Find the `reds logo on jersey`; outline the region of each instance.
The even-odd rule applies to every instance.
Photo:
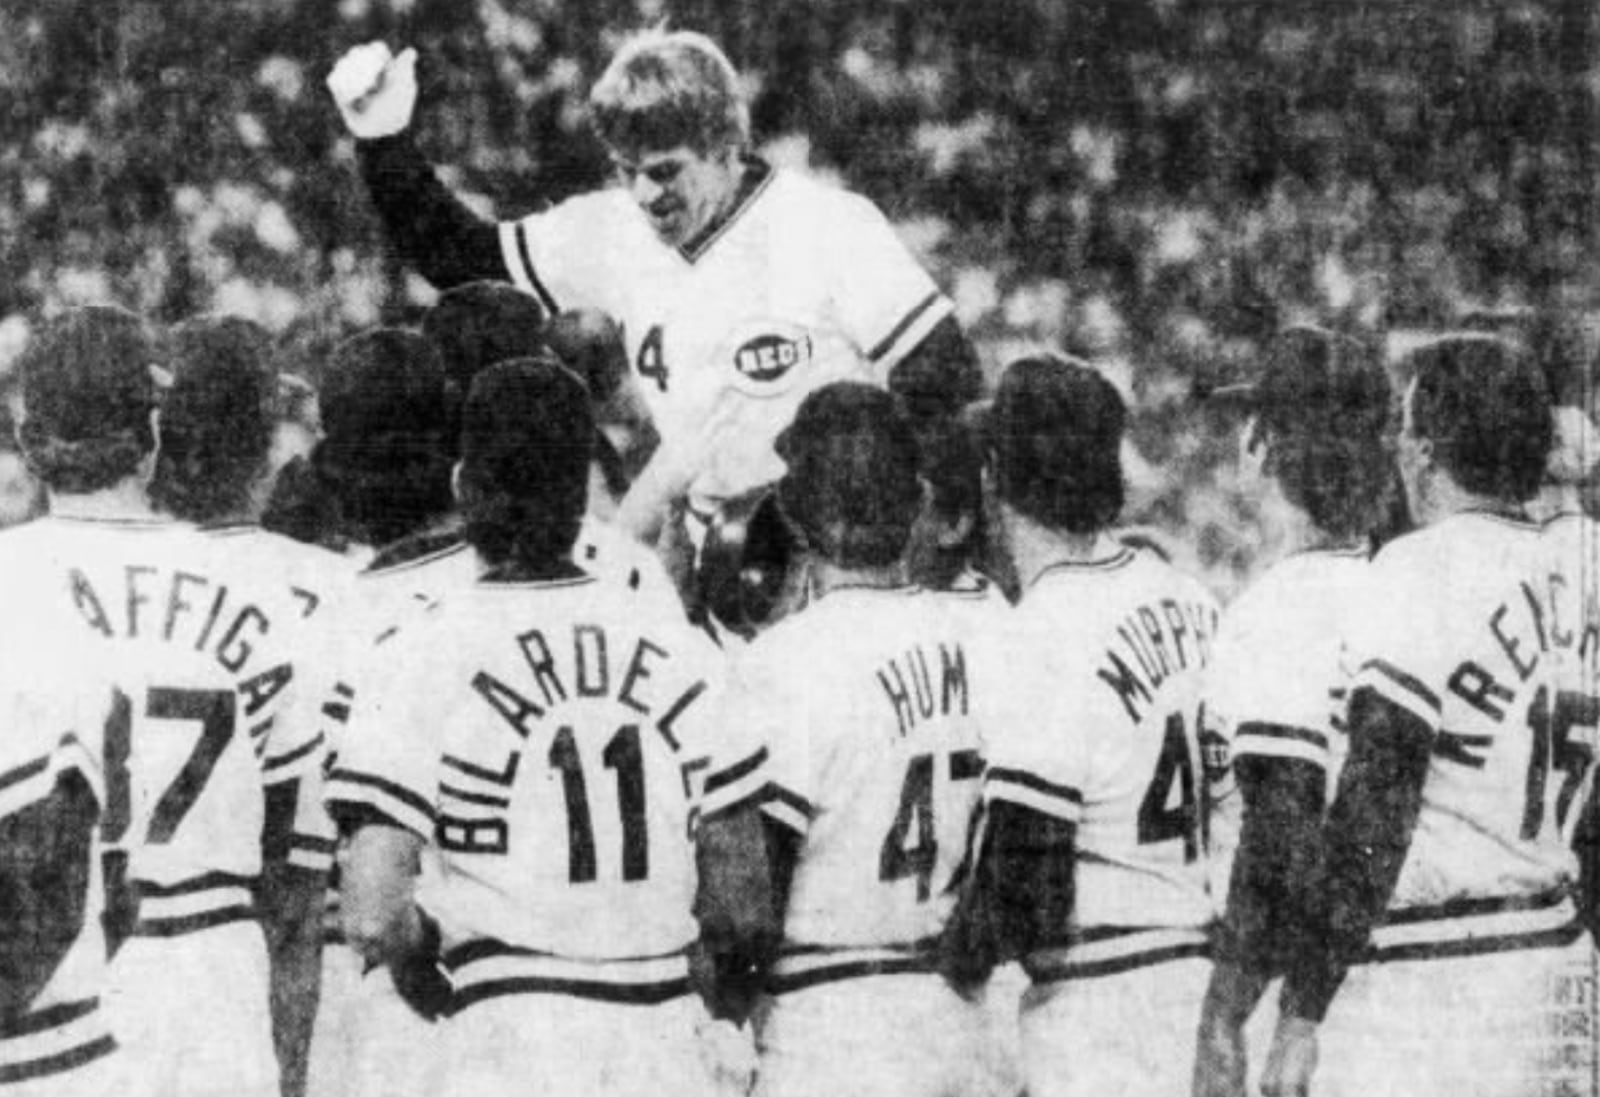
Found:
[[[730,333],[718,358],[731,363],[735,370],[734,385],[747,395],[772,396],[788,392],[815,357],[815,343],[809,330],[791,322],[762,319],[739,324]]]

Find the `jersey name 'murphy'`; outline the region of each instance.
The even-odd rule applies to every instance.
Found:
[[[887,660],[875,673],[894,710],[902,738],[911,732],[919,720],[958,711],[963,715],[968,714],[968,684],[965,657],[960,645],[939,643],[935,659],[923,646],[913,646],[902,656]],[[934,678],[934,667],[938,674],[937,684]]]
[[[1143,719],[1142,706],[1150,704],[1154,694],[1168,677],[1183,670],[1204,667],[1209,660],[1211,643],[1217,626],[1217,610],[1202,603],[1161,599],[1158,603],[1139,605],[1114,627],[1116,638],[1107,649],[1096,675],[1111,689],[1136,725]]]
[[[68,573],[73,603],[90,627],[110,639],[134,640],[155,639],[174,645],[187,645],[195,652],[208,653],[222,669],[237,677],[245,672],[255,650],[255,643],[271,634],[273,623],[269,613],[256,603],[235,597],[227,584],[194,572],[128,564],[122,568],[119,589],[97,588],[85,572],[75,567]],[[293,679],[293,667],[282,662],[241,681],[238,688],[246,701],[246,714],[253,714],[280,692]]]

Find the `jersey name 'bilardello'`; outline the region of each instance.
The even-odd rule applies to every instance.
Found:
[[[706,681],[697,679],[662,708],[648,685],[654,671],[671,658],[667,649],[642,635],[630,645],[611,645],[603,627],[581,623],[573,626],[569,642],[554,649],[542,630],[532,629],[517,635],[517,643],[543,704],[538,703],[484,669],[475,672],[471,687],[524,739],[531,734],[530,722],[544,719],[548,710],[570,699],[611,697],[644,717],[661,711],[653,726],[673,751],[681,749],[672,726],[707,689]]]

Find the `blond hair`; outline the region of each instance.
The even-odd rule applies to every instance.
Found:
[[[589,101],[597,131],[605,143],[629,156],[687,146],[702,154],[745,146],[749,140],[749,114],[736,70],[721,49],[708,36],[692,31],[669,31],[657,28],[637,33],[623,43],[591,91]]]

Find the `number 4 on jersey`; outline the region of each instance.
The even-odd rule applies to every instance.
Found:
[[[663,325],[657,324],[651,327],[640,344],[636,358],[636,371],[642,377],[654,381],[661,392],[667,391],[668,370],[665,361],[663,347]]]

